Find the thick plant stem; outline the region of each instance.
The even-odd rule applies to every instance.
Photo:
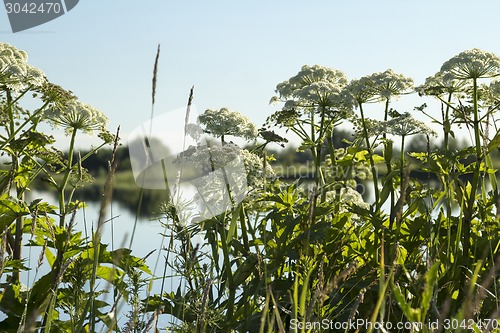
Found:
[[[64,225],[65,217],[67,214],[66,210],[65,193],[64,193],[71,173],[73,160],[73,156],[74,146],[76,135],[76,129],[73,129],[72,134],[70,141],[70,145],[68,153],[68,159],[64,176],[63,180],[58,189],[58,196],[60,216],[60,221],[59,226],[62,228]]]
[[[446,176],[446,183],[444,184],[444,188],[447,194],[446,207],[447,231],[448,232],[447,253],[451,253],[451,228],[449,227],[451,224],[452,209],[451,204],[452,197],[451,178],[448,173]],[[445,110],[443,114],[443,126],[444,138],[443,149],[445,154],[447,154],[449,147],[449,137],[451,129],[451,125],[449,117],[450,106],[452,98],[452,93],[449,93],[447,102]],[[435,253],[439,252],[436,245]],[[439,230],[441,226],[440,224]]]
[[[223,254],[224,265],[225,269],[224,269],[226,276],[228,285],[229,293],[227,303],[227,311],[226,315],[227,321],[227,332],[230,333],[231,331],[231,325],[233,318],[236,287],[238,287],[234,285],[233,277],[231,269],[231,265],[229,257],[229,250],[226,237],[227,237],[226,230],[224,224],[224,219],[219,227],[220,229],[221,243]]]
[[[14,246],[12,254],[13,256],[13,260],[21,260],[22,244],[23,229],[24,221],[22,216],[19,216],[16,220],[15,236],[14,241]],[[7,91],[7,104],[8,106],[7,111],[9,118],[9,136],[13,139],[15,139],[14,103],[10,91]],[[14,183],[15,178],[19,168],[18,161],[18,157],[15,153],[11,157],[11,173],[9,177],[9,182],[6,187],[7,194]],[[12,275],[12,282],[17,284],[20,280],[20,269],[15,269]],[[19,195],[19,188],[18,193]]]
[[[389,227],[390,231],[392,229],[395,218],[396,211],[395,202],[395,193],[393,187],[391,183],[390,200],[390,208]],[[389,110],[389,106],[390,100],[387,98],[385,103],[384,120],[386,123],[388,120]],[[391,161],[386,159],[387,175],[388,175],[392,172],[392,168]],[[386,133],[383,133],[384,145],[384,154],[388,153],[387,152],[388,146],[387,141],[385,141],[387,137]],[[391,181],[392,184],[392,178],[390,181]]]
[[[363,129],[363,133],[365,141],[367,151],[369,152],[369,158],[373,179],[374,188],[375,200],[377,211],[377,213],[380,209],[379,197],[378,180],[377,174],[373,157],[370,144],[368,132],[363,109],[362,105],[360,102],[359,106],[362,123]]]
[[[464,267],[469,267],[470,236],[470,232],[473,212],[474,212],[474,204],[477,190],[479,185],[480,175],[481,171],[480,170],[483,158],[482,154],[480,133],[477,89],[478,89],[476,77],[473,80],[473,112],[474,120],[473,120],[475,139],[476,166],[474,171],[470,194],[469,193],[468,201],[463,221],[463,251]],[[465,275],[462,273],[462,286],[464,286],[465,280]]]

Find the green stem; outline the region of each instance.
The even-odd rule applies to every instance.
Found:
[[[448,238],[447,245],[447,253],[451,253],[451,229],[452,201],[452,196],[451,179],[450,174],[446,174],[446,184],[444,184],[444,188],[447,194],[446,207],[446,214]],[[449,114],[452,96],[452,93],[449,93],[447,103],[445,103],[446,107],[443,116],[444,147],[443,145],[444,154],[449,155],[447,154],[449,147],[449,136],[451,129],[451,123],[449,118]],[[438,232],[438,236],[441,226],[441,222],[439,220]],[[438,251],[438,243],[434,251],[436,254]]]
[[[451,124],[449,118],[450,105],[452,96],[451,92],[448,96],[448,100],[446,104],[446,107],[443,121],[444,141],[444,146],[443,148],[446,153],[448,151],[449,143],[449,135],[451,128]]]
[[[363,128],[363,134],[365,139],[366,147],[366,148],[369,153],[369,159],[373,177],[374,190],[375,196],[375,200],[377,212],[380,210],[379,196],[378,179],[372,152],[371,149],[368,132],[364,115],[363,106],[362,108],[362,103],[359,103],[359,105],[361,117]]]
[[[22,217],[17,217],[16,222],[15,235],[13,253],[13,260],[21,260],[22,243],[23,229],[23,222],[24,222]],[[11,140],[15,139],[15,129],[14,108],[14,104],[12,96],[8,89],[6,93],[7,97],[7,111],[9,119],[8,129],[8,133]],[[16,183],[13,183],[19,168],[17,152],[14,152],[11,156],[11,163],[12,163],[10,172],[9,181],[5,189],[6,192],[9,193],[11,186]],[[18,283],[20,280],[20,269],[15,269],[12,275],[12,283]],[[18,196],[19,194],[18,188],[16,188]]]
[[[220,227],[221,244],[223,253],[224,267],[225,267],[224,271],[226,275],[228,285],[229,293],[227,304],[227,312],[226,316],[227,322],[227,332],[230,333],[232,324],[234,309],[234,303],[235,299],[236,287],[234,284],[230,261],[229,256],[229,247],[228,249],[226,230],[224,224],[225,218],[220,222],[219,229]]]
[[[315,164],[315,170],[313,178],[314,179],[314,183],[317,187],[318,186],[319,176],[318,163],[318,159],[322,158],[320,157],[316,143],[316,138],[315,119],[315,115],[314,111],[311,111],[310,133],[310,139],[313,144],[314,142],[314,146],[311,147],[311,152],[313,156],[313,160]]]
[[[315,171],[314,174],[314,183],[317,190],[323,192],[324,179],[321,167],[322,152],[323,138],[324,134],[323,134],[325,119],[325,108],[321,106],[321,115],[320,126],[317,139],[316,136],[316,127],[314,123],[314,112],[312,112],[311,119],[311,140],[314,144],[314,147],[311,148],[313,154]]]
[[[395,218],[396,211],[395,202],[395,194],[392,182],[392,178],[390,178],[391,183],[390,202],[389,228],[390,229],[392,229]],[[389,103],[390,101],[387,97],[385,104],[384,117],[384,121],[386,122],[388,121]],[[386,163],[387,171],[387,175],[391,174],[392,170],[391,160],[385,159]],[[384,145],[384,154],[388,153],[387,152],[388,147],[387,140],[386,142],[387,137],[386,133],[383,133]],[[402,153],[403,152],[403,148],[401,148]],[[402,177],[401,180],[402,182]]]
[[[72,135],[71,137],[67,163],[65,173],[61,184],[58,189],[58,196],[60,216],[60,227],[62,228],[64,225],[65,216],[67,215],[66,209],[65,196],[65,189],[67,185],[72,169],[73,157],[74,146],[76,135],[76,129],[73,129]]]
[[[480,169],[483,158],[482,155],[479,120],[478,110],[477,79],[473,78],[473,110],[474,122],[473,120],[475,139],[476,161],[476,167],[474,171],[471,189],[463,221],[464,223],[463,227],[464,233],[462,240],[463,240],[463,245],[464,267],[469,267],[470,232],[472,217],[474,210],[474,204],[477,190],[480,178]]]

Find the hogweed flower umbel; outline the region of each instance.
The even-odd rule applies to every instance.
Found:
[[[346,88],[347,91],[352,97],[359,107],[360,103],[361,104],[377,101],[377,96],[376,98],[377,93],[373,86],[374,85],[373,81],[370,76],[366,76],[359,79],[353,79]]]
[[[413,79],[404,76],[404,75],[396,73],[391,69],[389,69],[383,72],[370,75],[370,79],[373,85],[372,88],[377,95],[384,99],[390,99],[393,97],[411,92],[413,85]]]
[[[27,63],[28,57],[27,52],[18,49],[11,45],[6,43],[0,43],[0,89],[2,86],[12,91],[18,92],[30,87],[38,87],[44,84],[46,80],[44,73],[35,67]]]
[[[416,119],[408,112],[405,113],[393,118],[385,123],[386,127],[386,133],[389,134],[399,136],[406,136],[420,134],[435,136],[437,136],[437,133],[423,122]]]
[[[409,93],[412,91],[413,85],[413,80],[401,74],[398,74],[390,69],[380,73],[376,73],[356,79],[352,80],[346,88],[347,93],[352,97],[358,108],[361,104],[374,102],[387,101],[396,96]]]
[[[500,75],[500,58],[493,53],[487,52],[475,48],[471,50],[467,50],[453,57],[442,65],[441,71],[451,73],[458,79],[474,79],[494,77]]]
[[[279,83],[276,88],[276,92],[280,95],[272,98],[271,103],[281,101],[289,104],[292,103],[300,107],[312,107],[316,106],[325,107],[334,107],[344,104],[344,97],[342,93],[344,88],[348,82],[344,73],[338,70],[316,65],[312,66],[304,65],[301,69],[298,74],[292,77],[289,80]]]
[[[264,159],[259,156],[243,148],[240,152],[242,156],[246,171],[247,175],[247,179],[248,185],[255,188],[263,185],[266,178],[275,178],[275,173],[272,167],[268,163],[264,163]]]
[[[458,80],[453,74],[445,72],[440,71],[433,76],[426,78],[425,83],[422,85],[417,87],[416,90],[420,96],[426,95],[433,96],[440,96],[444,94],[452,94],[460,92],[464,90],[465,84],[464,80]]]
[[[207,133],[219,138],[223,138],[224,136],[229,135],[240,137],[250,140],[256,138],[258,134],[257,127],[245,116],[239,113],[240,112],[231,111],[227,108],[222,108],[218,110],[208,109],[198,117],[198,122],[204,126],[204,131]]]
[[[88,134],[92,134],[94,130],[103,131],[108,121],[108,119],[102,112],[87,104],[85,104],[77,100],[70,100],[65,105],[50,107],[45,113],[46,118],[50,123],[56,127],[61,127],[65,129],[67,136],[75,131],[80,130]]]

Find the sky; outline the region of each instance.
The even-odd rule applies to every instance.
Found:
[[[148,119],[151,113],[151,80],[157,45],[161,43],[155,115],[183,107],[186,103],[191,86],[195,85],[194,102],[199,113],[208,108],[227,107],[246,115],[259,127],[277,107],[268,105],[277,84],[295,75],[303,64],[317,64],[341,70],[351,79],[390,69],[414,79],[417,85],[439,70],[443,62],[462,51],[476,47],[500,55],[500,21],[497,16],[500,11],[500,2],[492,0],[466,1],[394,1],[277,0],[273,1],[179,1],[81,0],[75,8],[63,16],[45,24],[23,32],[12,33],[5,9],[0,7],[0,42],[6,42],[28,52],[30,63],[44,71],[49,80],[75,93],[81,101],[90,104],[104,112],[110,120],[109,128],[112,132],[120,124],[123,138]],[[406,99],[401,107],[410,109],[422,103],[414,96]],[[92,140],[82,137],[84,144]],[[375,119],[381,115],[371,114]]]

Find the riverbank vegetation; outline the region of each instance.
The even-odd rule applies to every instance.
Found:
[[[163,203],[148,213],[159,212],[158,223],[164,224],[166,246],[151,250],[160,251],[166,266],[159,277],[129,248],[111,249],[100,240],[114,186],[126,186],[142,196],[145,190],[131,186],[126,151],[118,149],[120,134],[107,132],[105,115],[48,80],[43,72],[28,64],[26,52],[0,42],[0,87],[1,129],[0,150],[8,160],[0,174],[0,290],[1,332],[157,332],[164,329],[174,332],[350,332],[353,327],[361,332],[499,332],[500,198],[495,160],[500,141],[496,118],[500,102],[500,57],[479,49],[467,50],[445,62],[439,71],[419,86],[412,79],[390,70],[350,80],[340,70],[319,66],[303,66],[295,75],[277,85],[273,102],[277,110],[259,130],[243,115],[228,109],[208,109],[193,123],[184,123],[185,136],[210,135],[209,143],[189,147],[171,163],[180,167],[177,182],[161,193]],[[91,177],[86,167],[96,170],[101,200],[100,215],[89,238],[77,231],[75,213],[83,204],[74,195]],[[189,182],[198,190],[196,210],[186,208],[192,203],[178,200],[183,165],[191,165],[202,176]],[[307,179],[280,179],[274,169],[297,162],[290,157],[301,156],[308,162]],[[36,179],[57,192],[56,206],[39,199],[28,202],[24,198]],[[67,155],[55,149],[53,137],[37,130],[43,121],[65,131],[69,139]],[[395,110],[392,102],[409,94],[433,97],[411,110]],[[287,139],[277,132],[278,127],[301,138],[300,156],[280,152]],[[77,135],[99,135],[103,144],[88,151],[76,151],[74,144]],[[380,110],[377,119],[367,118],[365,111],[367,104]],[[463,146],[455,144],[459,131],[471,139]],[[249,141],[246,150],[231,141],[235,136]],[[159,54],[155,61],[152,108],[153,112]],[[355,129],[338,141],[342,124]],[[370,187],[371,199],[361,196],[361,187]],[[268,147],[284,159],[276,164]],[[150,293],[153,283],[161,284],[160,293]],[[122,303],[129,305],[126,314],[118,311]],[[191,89],[186,115],[195,95]],[[38,106],[24,109],[26,99]],[[417,113],[429,118],[426,123],[417,119]],[[235,161],[244,168],[243,180]],[[412,136],[421,138],[410,145]]]

